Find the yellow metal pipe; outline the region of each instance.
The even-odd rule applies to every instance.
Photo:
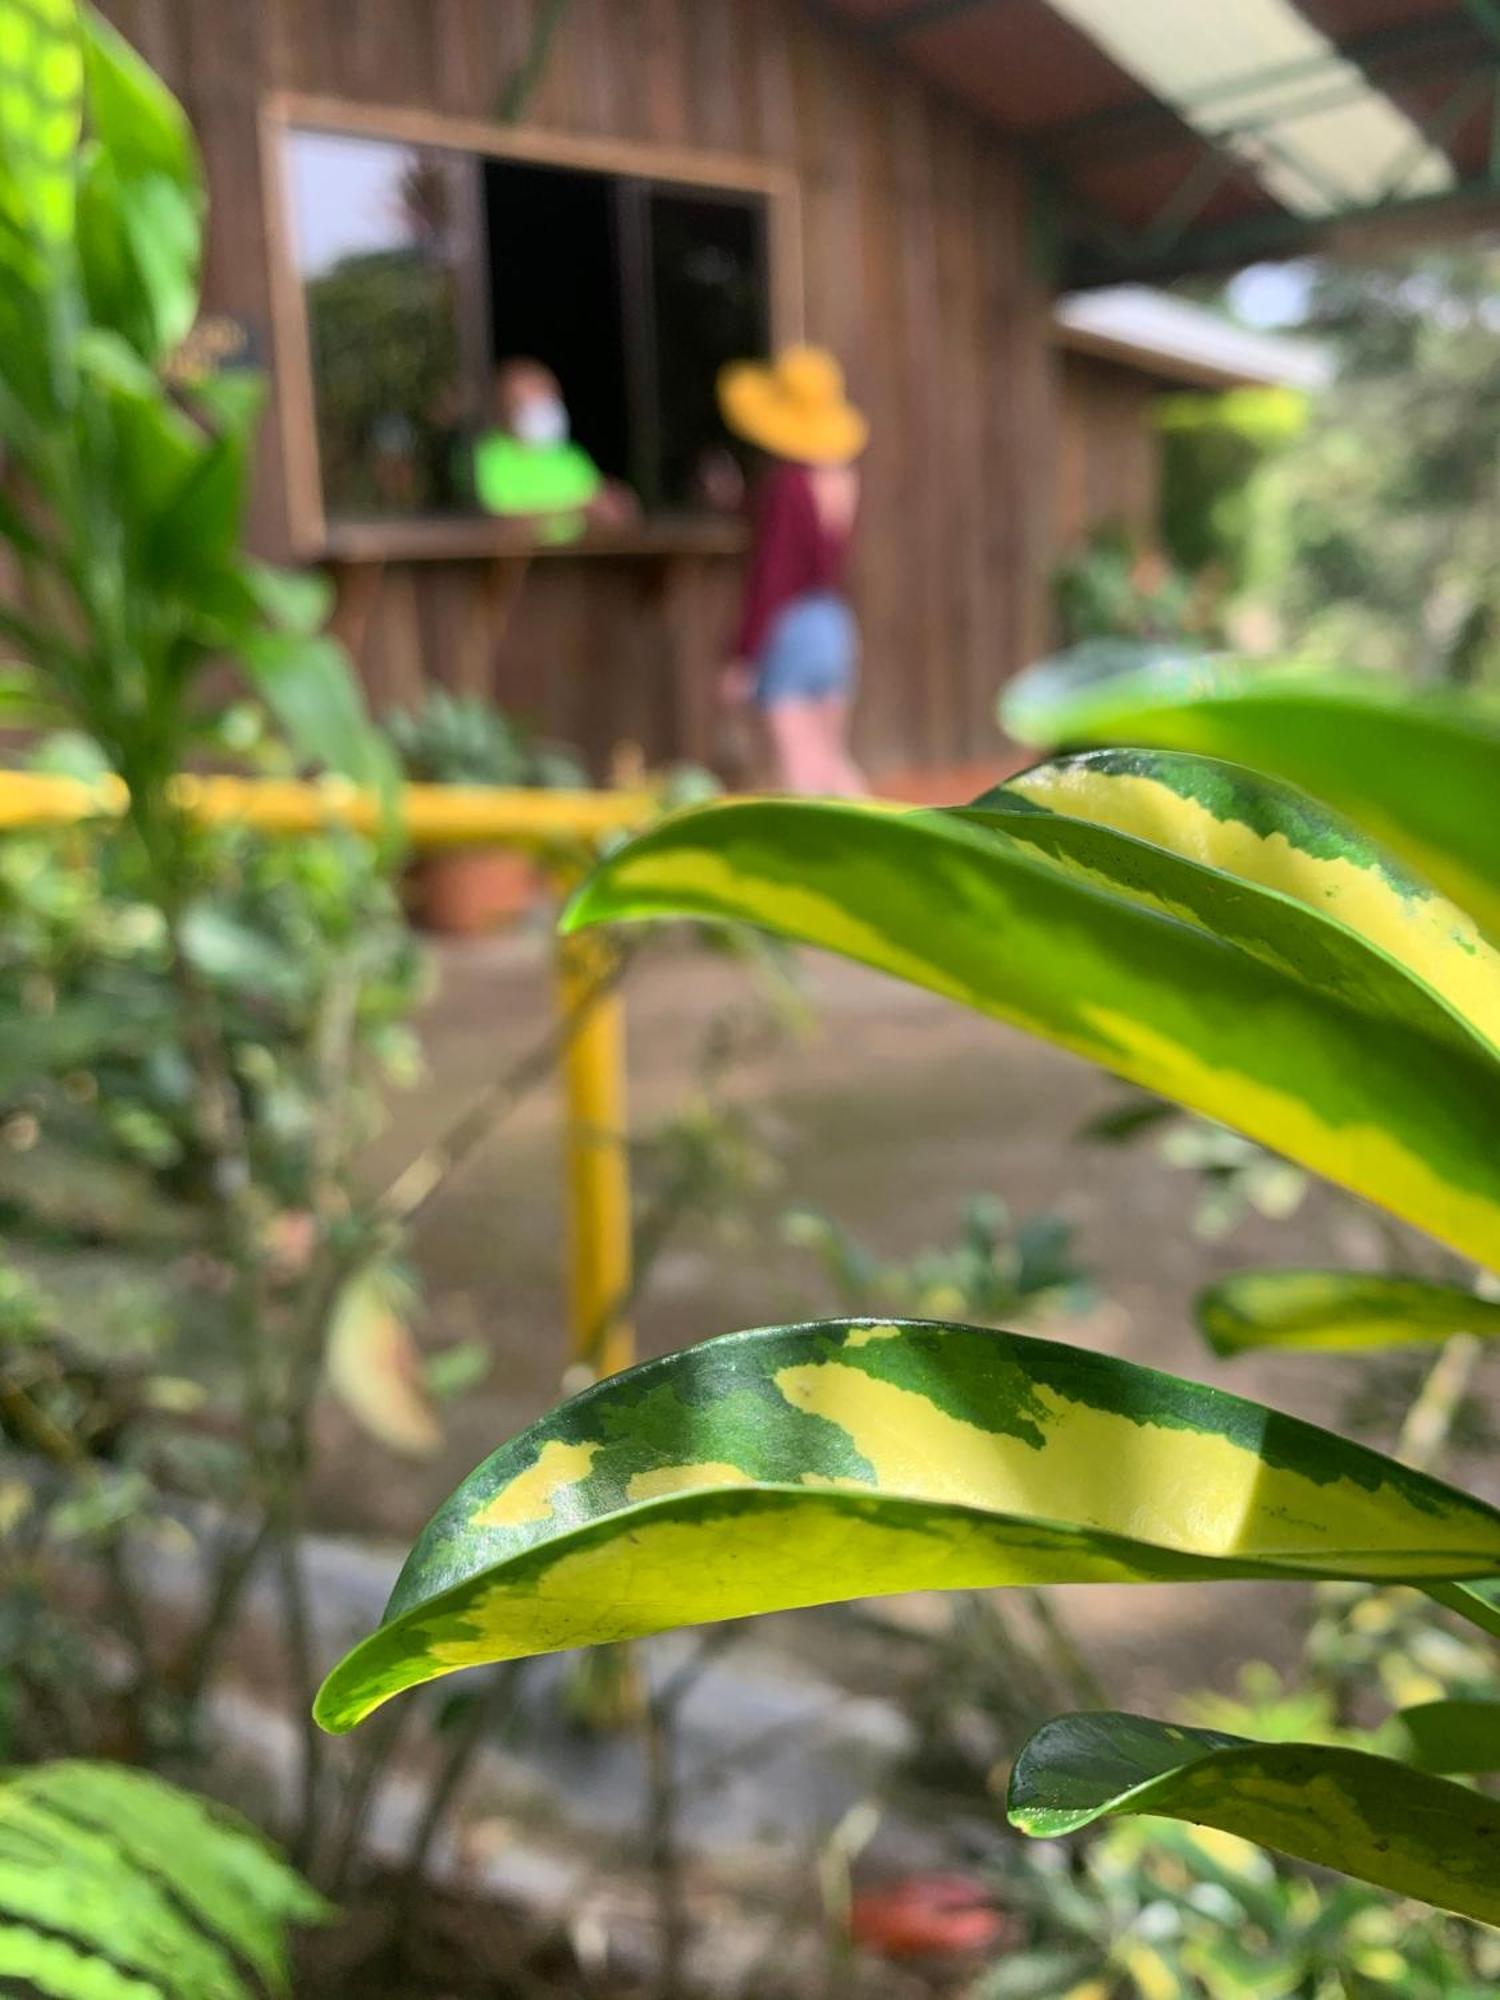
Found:
[[[399,820],[411,845],[419,849],[487,843],[543,844],[593,840],[640,824],[657,809],[652,797],[644,792],[509,790],[462,786],[406,785],[400,789]],[[270,833],[295,834],[342,826],[374,834],[381,826],[381,804],[374,794],[334,778],[315,781],[183,775],[174,780],[174,794],[183,810],[211,824],[243,823]],[[118,778],[92,782],[29,772],[0,773],[0,829],[69,824],[94,816],[118,817],[125,811],[126,791]]]
[[[634,1336],[628,1309],[632,1278],[632,1227],[628,1161],[623,1004],[611,981],[616,968],[613,947],[596,933],[584,933],[558,940],[558,982],[567,1035],[562,1070],[566,1109],[565,1124],[568,1236],[569,1315],[573,1336],[572,1359],[596,1379],[628,1367],[634,1357]]]
[[[632,1224],[627,1147],[623,1006],[611,983],[613,960],[609,943],[588,934],[558,943],[559,991],[567,1032],[562,1069],[565,1109],[567,1275],[572,1359],[596,1376],[617,1372],[633,1360],[634,1343],[627,1305],[631,1287]],[[494,843],[542,846],[585,845],[644,822],[657,809],[653,798],[641,792],[552,791],[409,785],[400,790],[400,820],[415,849]],[[173,781],[181,809],[211,824],[242,823],[273,834],[307,834],[338,825],[373,834],[382,824],[381,802],[372,794],[333,778],[318,782],[183,775]],[[72,825],[90,817],[123,815],[128,794],[118,778],[93,783],[45,774],[0,772],[0,830]]]

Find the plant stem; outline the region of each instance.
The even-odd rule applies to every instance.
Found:
[[[284,1629],[292,1686],[292,1699],[300,1733],[301,1758],[297,1805],[291,1849],[293,1860],[306,1872],[312,1865],[317,1838],[324,1762],[323,1736],[311,1714],[317,1679],[305,1584],[296,1537],[289,1524],[282,1530],[277,1549]]]
[[[379,1787],[391,1765],[411,1717],[418,1712],[415,1702],[389,1704],[368,1727],[358,1763],[345,1789],[344,1814],[337,1847],[329,1871],[329,1892],[335,1898],[341,1898],[347,1891],[358,1856],[369,1814]]]
[[[375,1204],[377,1213],[388,1222],[409,1223],[479,1148],[528,1093],[550,1075],[576,1035],[594,1003],[606,996],[622,978],[629,956],[623,950],[616,955],[609,971],[585,994],[582,1002],[556,1030],[549,1031],[533,1048],[488,1085],[440,1137],[410,1161]]]
[[[515,1706],[522,1669],[521,1662],[506,1662],[491,1670],[487,1687],[473,1698],[467,1712],[456,1725],[446,1758],[428,1797],[406,1857],[397,1896],[398,1923],[405,1932],[414,1902],[423,1882],[434,1845],[474,1759],[499,1720]]]
[[[643,1724],[648,1780],[648,1811],[646,1831],[646,1860],[652,1881],[657,1920],[658,1950],[656,2000],[681,2000],[687,1930],[677,1838],[678,1793],[674,1730],[678,1698],[669,1686],[647,1700]]]
[[[248,1534],[236,1538],[219,1561],[207,1611],[195,1635],[192,1646],[177,1668],[180,1694],[190,1710],[199,1703],[209,1679],[217,1650],[230,1629],[243,1589],[248,1585],[272,1535],[272,1521],[266,1517]]]

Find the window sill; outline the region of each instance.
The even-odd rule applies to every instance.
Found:
[[[747,547],[747,530],[739,519],[714,516],[658,516],[617,528],[591,527],[577,539],[560,542],[541,539],[527,524],[479,516],[330,522],[312,558],[341,564],[580,557],[670,558],[675,556],[738,555]]]

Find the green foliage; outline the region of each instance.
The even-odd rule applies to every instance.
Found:
[[[0,842],[0,1014],[8,1024],[0,1081],[0,1311],[0,1440],[33,1453],[43,1469],[12,1518],[0,1519],[0,1557],[13,1610],[0,1653],[15,1677],[14,1748],[30,1753],[94,1745],[120,1706],[119,1680],[94,1683],[96,1660],[77,1607],[48,1582],[57,1554],[108,1561],[123,1536],[166,1523],[186,1500],[253,1505],[261,1483],[258,1404],[267,1393],[297,1393],[286,1360],[290,1337],[321,1289],[325,1231],[357,1259],[365,1232],[351,1161],[377,1128],[386,1090],[413,1077],[417,1054],[407,1024],[422,972],[392,888],[369,844],[338,834],[289,844],[236,829],[198,845],[199,891],[181,911],[182,951],[213,1012],[254,1202],[257,1317],[245,1324],[204,1132],[189,1024],[174,999],[170,936],[140,849],[102,826]],[[143,1753],[187,1725],[165,1689],[152,1696]],[[279,1356],[274,1381],[256,1358],[269,1338]]]
[[[1142,1814],[1166,1816],[1217,1828],[1319,1865],[1337,1867],[1365,1881],[1492,1924],[1500,1917],[1500,1902],[1488,1858],[1500,1833],[1500,1806],[1472,1790],[1364,1751],[1305,1743],[1254,1743],[1228,1734],[1106,1712],[1066,1716],[1044,1726],[1028,1743],[1012,1774],[1007,1808],[1012,1821],[1028,1833],[1047,1835],[1076,1831],[1105,1816]]]
[[[1205,1289],[1194,1304],[1199,1326],[1218,1353],[1229,1355],[1257,1348],[1363,1351],[1387,1347],[1434,1345],[1464,1334],[1500,1335],[1500,1304],[1461,1287],[1406,1277],[1318,1270],[1273,1270],[1238,1272]]]
[[[328,1907],[266,1846],[240,1822],[159,1781],[113,1765],[64,1762],[0,1775],[0,1977],[8,1990],[47,1996],[47,2000],[249,2000],[252,1993],[286,1993],[288,1931],[325,1920]]]
[[[1161,557],[1136,546],[1128,531],[1103,527],[1094,532],[1085,546],[1061,563],[1054,578],[1054,596],[1059,625],[1068,645],[1119,638],[1137,641],[1164,641],[1204,635],[1212,623],[1207,606],[1199,597],[1190,578],[1171,567]]]
[[[319,1700],[324,1725],[346,1729],[399,1689],[469,1663],[859,1592],[1095,1578],[1276,1572],[1413,1583],[1484,1630],[1500,1633],[1500,1553],[1478,1553],[1472,1582],[1450,1576],[1471,1500],[1406,1488],[1408,1523],[1364,1514],[1413,1475],[1325,1435],[1293,1438],[1285,1419],[1203,1400],[1211,1393],[1105,1359],[955,1327],[858,1323],[775,1330],[716,1342],[597,1386],[486,1462],[437,1514],[410,1559],[383,1625],[333,1672]],[[1122,751],[1057,760],[957,813],[755,801],[679,815],[611,854],[570,912],[572,924],[668,917],[743,920],[893,971],[1092,1056],[1139,1085],[1210,1114],[1486,1263],[1500,1250],[1500,1202],[1487,1182],[1500,1071],[1500,961],[1471,918],[1311,799],[1239,767],[1177,753]],[[1347,1742],[1276,1742],[1096,1711],[1047,1724],[1024,1750],[1011,1779],[1010,1817],[1029,1832],[1054,1833],[1123,1813],[1166,1814],[1232,1833],[1464,1914],[1500,1920],[1491,1866],[1500,1814],[1480,1792]],[[1452,1766],[1463,1717],[1451,1709],[1425,1725],[1396,1724],[1388,1747]],[[1407,839],[1423,801],[1407,786],[1384,803]],[[1405,1049],[1361,1108],[1352,1099],[1384,1065],[1382,1046]],[[1485,754],[1453,719],[1450,763]],[[1467,1083],[1450,1095],[1440,1078],[1461,1047]],[[1485,881],[1433,840],[1457,879]],[[1443,1139],[1426,1124],[1441,1095]]]
[[[1155,1157],[1169,1169],[1194,1175],[1199,1190],[1192,1214],[1193,1233],[1205,1241],[1226,1239],[1252,1214],[1270,1220],[1284,1220],[1299,1210],[1308,1187],[1308,1175],[1275,1153],[1216,1122],[1180,1113],[1168,1102],[1145,1093],[1131,1091],[1085,1124],[1079,1135],[1085,1142],[1122,1147],[1146,1138],[1153,1139]]]
[[[1263,481],[1258,477],[1291,447],[1306,426],[1309,405],[1303,394],[1283,388],[1247,388],[1214,395],[1188,394],[1167,398],[1155,413],[1162,438],[1160,525],[1163,547],[1171,561],[1192,577],[1209,571],[1223,591],[1238,592],[1250,581],[1257,556]]]
[[[582,788],[589,782],[580,761],[570,750],[535,739],[516,719],[485,699],[433,690],[416,711],[396,711],[386,716],[386,725],[408,778],[422,782],[514,788]]]
[[[787,1242],[816,1255],[841,1307],[847,1311],[1000,1324],[1017,1315],[1031,1318],[1084,1310],[1094,1299],[1093,1283],[1074,1257],[1072,1225],[1060,1216],[1043,1213],[1016,1225],[1004,1203],[994,1196],[976,1195],[966,1202],[955,1245],[924,1250],[907,1260],[882,1260],[830,1218],[808,1209],[794,1209],[783,1218],[782,1233]]]
[[[1496,555],[1500,539],[1500,329],[1494,313],[1496,254],[1489,244],[1438,248],[1373,263],[1326,263],[1316,273],[1307,322],[1339,359],[1336,380],[1313,402],[1306,430],[1273,468],[1259,503],[1268,534],[1263,563],[1289,638],[1301,648],[1394,673],[1493,684],[1500,669],[1500,604]]]
[[[1327,1887],[1280,1866],[1251,1842],[1209,1827],[1116,1819],[1088,1844],[1071,1869],[1056,1850],[1041,1849],[1018,1876],[1004,1878],[1000,1894],[1028,1920],[1028,1943],[1010,1952],[972,1988],[972,2000],[1157,2000],[1374,2000],[1397,1993],[1405,2000],[1481,2000],[1500,1973],[1500,1950],[1489,1932],[1349,1882]]]
[[[371,784],[388,780],[388,753],[366,722],[343,654],[308,629],[291,588],[239,552],[250,454],[261,398],[254,378],[193,376],[176,364],[176,350],[195,318],[204,198],[198,159],[180,107],[115,31],[66,0],[9,0],[10,57],[6,77],[7,227],[0,241],[0,435],[7,453],[8,497],[0,531],[20,564],[22,610],[6,611],[0,626],[40,703],[95,738],[130,789],[132,814],[142,835],[164,854],[167,780],[185,760],[206,674],[226,654],[263,685],[309,757]]]

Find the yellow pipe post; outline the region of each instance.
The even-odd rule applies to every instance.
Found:
[[[613,986],[614,948],[594,934],[558,941],[558,986],[565,1031],[562,1073],[565,1106],[566,1222],[571,1360],[596,1377],[619,1371],[634,1359],[634,1339],[628,1311],[632,1263],[632,1226],[627,1144],[623,1005]],[[603,835],[637,826],[657,808],[649,795],[638,792],[503,791],[486,788],[408,785],[401,790],[400,821],[414,849],[498,843],[551,847],[572,841],[591,847]],[[382,825],[381,801],[341,780],[303,781],[183,775],[174,781],[180,808],[210,824],[241,823],[288,836],[342,825],[373,835]],[[117,778],[94,783],[42,774],[0,772],[0,829],[68,825],[95,816],[119,817],[127,795]]]
[[[634,1335],[629,1313],[632,1273],[632,1220],[628,1162],[623,1004],[612,982],[618,965],[614,948],[595,933],[585,933],[558,940],[558,979],[566,1039],[562,1070],[565,1110],[568,1293],[572,1363],[596,1379],[622,1370],[634,1360]]]

